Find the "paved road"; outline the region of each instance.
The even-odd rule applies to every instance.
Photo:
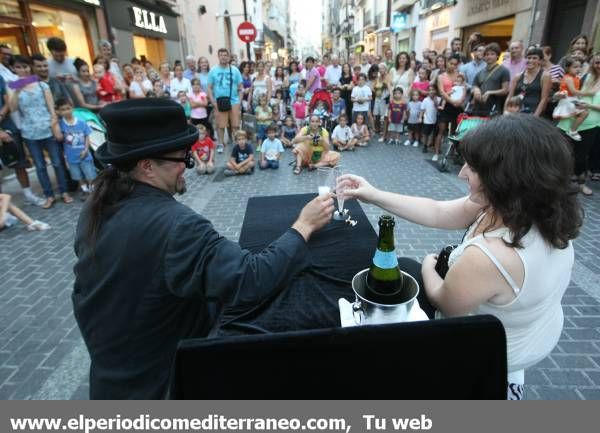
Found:
[[[88,399],[87,375],[89,359],[72,314],[70,296],[73,280],[72,268],[74,263],[73,233],[82,203],[71,205],[57,204],[52,210],[46,211],[29,206],[23,207],[34,217],[49,222],[54,229],[43,233],[29,233],[20,228],[13,227],[0,233],[0,399]],[[576,242],[576,261],[571,284],[564,298],[565,328],[559,343],[551,355],[526,373],[526,399],[600,399],[600,184],[595,184],[595,197],[582,199],[587,215],[582,235]],[[247,199],[252,196],[302,193],[316,191],[316,174],[305,172],[298,176],[284,163],[279,171],[258,172],[244,178],[225,178],[221,175],[198,177],[192,172],[187,173],[189,192],[182,198],[183,202],[206,216],[223,235],[236,240],[239,236]],[[348,170],[366,177],[377,186],[403,193],[428,196],[438,199],[454,198],[466,193],[466,186],[452,173],[440,174],[418,149],[373,144],[368,148],[344,154],[343,164]],[[396,226],[397,254],[421,260],[428,252],[438,252],[442,246],[459,241],[462,233],[424,228],[400,220]],[[374,228],[381,212],[372,206],[364,205],[365,210]],[[17,190],[14,181],[5,186],[5,192]],[[284,162],[292,161],[289,152],[284,158]]]

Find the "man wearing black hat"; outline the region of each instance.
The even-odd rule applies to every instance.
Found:
[[[99,113],[107,126],[107,142],[98,149],[96,156],[102,162],[110,165],[99,176],[93,193],[81,214],[75,237],[75,250],[78,260],[74,269],[76,278],[72,297],[75,317],[91,356],[90,381],[90,397],[94,399],[155,399],[165,397],[172,362],[178,342],[184,338],[206,336],[215,323],[221,307],[228,302],[253,304],[268,296],[278,287],[282,287],[309,264],[306,242],[312,233],[327,224],[334,209],[332,197],[319,197],[307,204],[292,227],[260,254],[252,254],[219,235],[205,218],[174,199],[173,194],[185,192],[184,170],[194,165],[189,150],[199,134],[195,128],[187,125],[183,108],[174,101],[160,99],[140,99],[108,105]]]

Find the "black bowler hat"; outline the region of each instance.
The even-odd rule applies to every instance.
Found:
[[[99,115],[106,125],[107,133],[106,142],[99,147],[95,154],[96,158],[103,163],[115,164],[127,161],[134,161],[175,151],[188,148],[198,139],[198,130],[187,123],[183,107],[177,102],[161,98],[145,98],[128,100],[107,105],[100,111]]]

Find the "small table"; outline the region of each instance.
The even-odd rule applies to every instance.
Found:
[[[360,205],[356,200],[349,200],[345,204],[353,220],[357,221],[356,226],[351,226],[342,221],[333,221],[312,236],[308,242],[311,258],[311,266],[273,296],[248,311],[233,306],[226,309],[220,323],[219,336],[243,335],[260,333],[340,327],[339,297],[354,302],[354,294],[351,287],[352,276],[370,266],[377,243],[377,236]],[[317,194],[300,194],[294,195],[255,197],[249,199],[239,241],[241,247],[254,252],[259,252],[284,233],[295,221],[304,205],[314,198]]]

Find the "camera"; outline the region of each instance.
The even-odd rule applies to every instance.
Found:
[[[449,269],[448,261],[449,257],[453,250],[459,246],[457,245],[448,245],[441,250],[438,256],[437,261],[435,268],[436,271],[441,278],[445,278],[446,275]]]
[[[321,138],[321,136],[317,134],[313,136],[313,145],[317,146]]]

